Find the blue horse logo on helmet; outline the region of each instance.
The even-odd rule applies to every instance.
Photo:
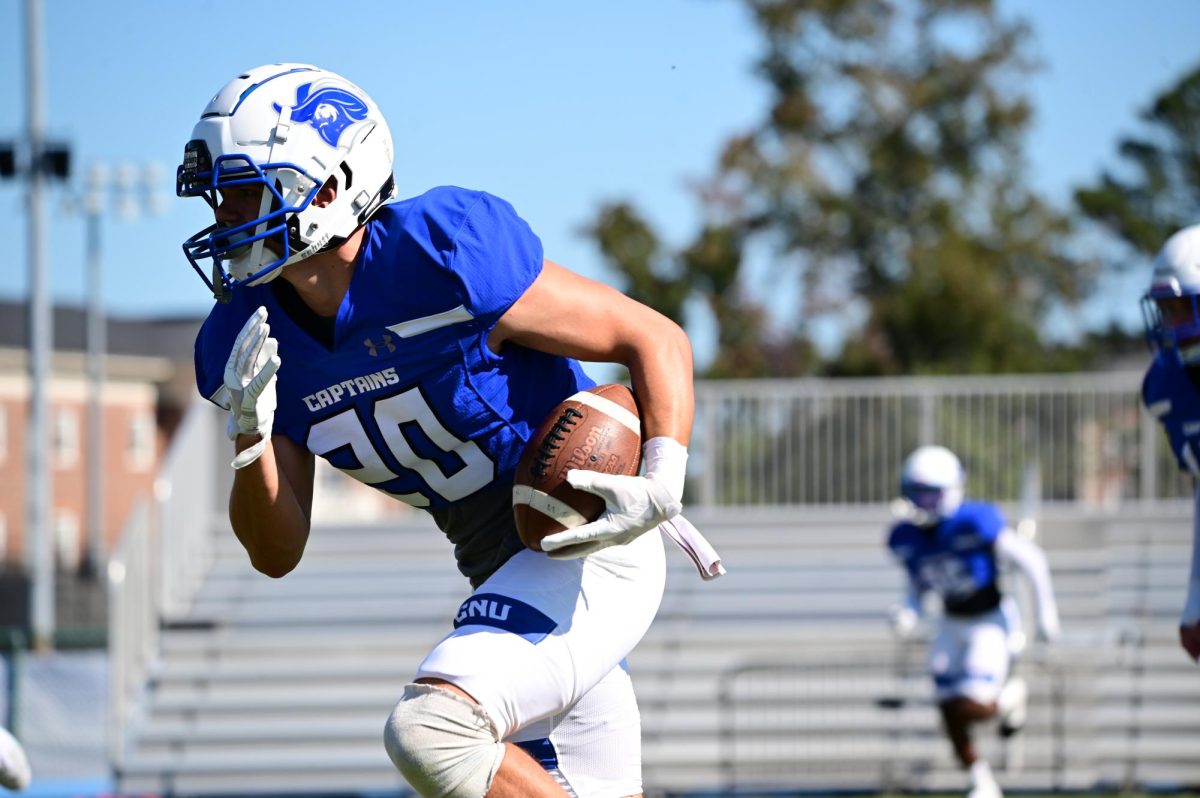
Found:
[[[291,119],[296,122],[309,124],[315,129],[323,140],[332,147],[336,147],[343,131],[353,123],[366,119],[368,110],[366,102],[346,90],[334,87],[321,88],[309,95],[312,84],[308,83],[298,87],[296,103],[291,112]],[[274,104],[277,111],[282,109],[280,105]]]

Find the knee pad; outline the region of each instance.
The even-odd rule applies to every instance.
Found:
[[[482,798],[488,790],[504,756],[504,746],[499,741],[495,724],[480,706],[451,691],[433,685],[413,683],[406,685],[404,694],[389,716],[384,733],[385,748],[394,764],[410,785],[426,798]]]

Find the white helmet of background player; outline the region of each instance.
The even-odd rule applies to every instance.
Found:
[[[953,514],[962,503],[964,492],[965,472],[957,456],[944,446],[929,445],[920,447],[911,453],[904,461],[901,472],[901,494],[914,521],[923,525],[931,525]]]
[[[259,218],[233,228],[214,223],[187,240],[183,248],[190,262],[218,298],[228,300],[230,290],[239,285],[264,283],[276,277],[282,267],[333,247],[346,238],[394,193],[392,137],[381,112],[365,91],[336,74],[307,64],[284,63],[261,66],[239,75],[218,91],[201,114],[177,171],[177,195],[204,197],[215,212],[223,188],[262,186]],[[311,201],[328,180],[336,181],[337,198],[325,207],[314,206]],[[211,282],[200,264],[211,260]]]
[[[1154,260],[1150,288],[1141,300],[1148,341],[1154,349],[1173,349],[1183,363],[1191,364],[1200,361],[1200,307],[1197,302],[1200,295],[1200,224],[1182,229],[1169,238]]]

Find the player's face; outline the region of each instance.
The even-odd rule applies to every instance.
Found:
[[[215,212],[217,221],[226,227],[235,227],[252,221],[258,217],[263,191],[261,185],[250,185],[246,186],[232,186],[219,191],[220,201]]]
[[[1164,326],[1168,328],[1173,328],[1185,324],[1192,324],[1196,321],[1193,300],[1190,296],[1159,298],[1157,302]]]
[[[220,200],[215,211],[216,221],[223,227],[232,228],[250,223],[259,218],[264,190],[261,185],[252,184],[241,186],[230,186],[219,190]],[[273,235],[264,240],[265,246],[278,255],[282,254],[280,245]],[[273,200],[271,205],[277,207],[279,204],[277,200]]]

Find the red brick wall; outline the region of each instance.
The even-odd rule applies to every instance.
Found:
[[[105,432],[102,445],[102,477],[104,512],[103,529],[107,550],[116,542],[135,502],[141,497],[149,495],[164,445],[160,434],[153,429],[154,407],[152,389],[115,392],[120,396],[106,397],[102,413]],[[27,435],[28,402],[16,396],[0,397],[4,444],[0,461],[0,511],[3,515],[7,541],[4,559],[19,565],[25,562],[26,493],[29,488],[26,440]],[[88,413],[86,401],[81,397],[53,397],[49,421],[50,437],[54,439],[56,415],[65,411],[74,416],[77,450],[72,462],[65,463],[52,452],[54,513],[69,513],[76,521],[78,529],[77,559],[82,559],[88,536],[87,480],[88,454]],[[152,455],[142,469],[130,459],[131,426],[139,414],[150,422]]]

